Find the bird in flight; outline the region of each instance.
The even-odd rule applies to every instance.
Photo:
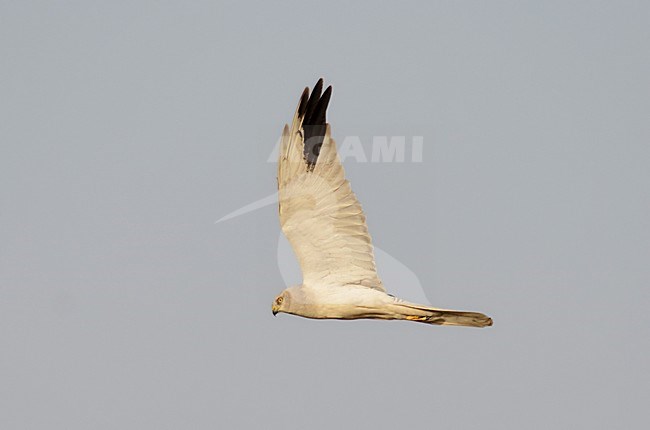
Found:
[[[299,261],[303,278],[302,285],[289,287],[274,299],[272,310],[274,315],[281,312],[314,319],[366,319],[407,320],[430,324],[481,327],[492,326],[492,319],[481,313],[434,308],[409,302],[387,294],[376,270],[373,249],[361,206],[346,179],[326,117],[326,112],[332,91],[331,85],[323,92],[323,82],[321,78],[310,92],[308,87],[303,91],[291,125],[285,125],[282,135],[277,174],[280,224]]]

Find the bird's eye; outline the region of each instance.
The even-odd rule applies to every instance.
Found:
[[[276,300],[276,302],[279,306],[283,301],[283,297],[279,297]]]

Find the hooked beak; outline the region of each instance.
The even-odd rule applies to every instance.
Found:
[[[272,306],[272,312],[273,316],[276,316],[279,311],[279,310],[276,306]]]

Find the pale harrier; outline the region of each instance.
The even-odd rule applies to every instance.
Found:
[[[274,315],[280,312],[316,319],[393,319],[414,321],[432,324],[483,327],[492,325],[492,319],[481,313],[440,309],[408,302],[387,294],[376,271],[373,249],[362,209],[345,177],[326,119],[326,111],[331,95],[331,85],[321,95],[323,83],[321,78],[310,93],[307,87],[303,92],[291,126],[284,126],[278,166],[279,212],[281,225],[299,261],[303,277],[303,285],[288,287],[273,301],[272,310]]]

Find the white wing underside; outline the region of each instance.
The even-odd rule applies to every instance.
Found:
[[[316,287],[351,285],[361,285],[381,291],[385,291],[376,271],[373,249],[362,209],[345,177],[338,155],[335,142],[331,137],[329,124],[327,124],[324,139],[315,165],[309,166],[304,155],[304,139],[303,120],[297,108],[291,128],[285,125],[279,157],[278,170],[279,206],[280,224],[299,261],[305,286]]]

